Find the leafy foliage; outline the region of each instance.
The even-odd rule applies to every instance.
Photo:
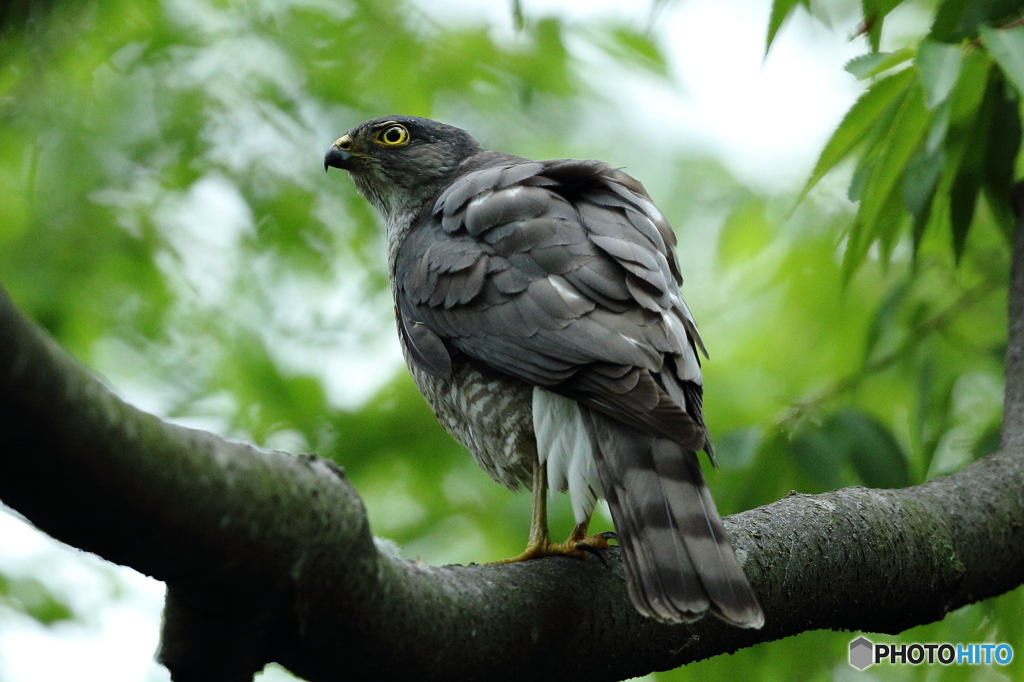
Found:
[[[1015,224],[1009,196],[1021,147],[1020,97],[1024,73],[1024,4],[1017,2],[970,2],[947,0],[939,6],[929,35],[914,48],[902,48],[890,53],[879,53],[879,40],[884,19],[899,2],[864,2],[864,28],[873,52],[852,61],[847,70],[862,79],[876,79],[843,120],[824,149],[805,189],[805,193],[854,151],[858,153],[848,196],[860,205],[848,234],[843,263],[847,279],[862,264],[873,244],[878,246],[883,261],[888,261],[903,231],[910,227],[916,252],[926,229],[948,230],[956,259],[962,256],[981,196],[1009,241]]]
[[[0,573],[0,607],[6,607],[25,614],[44,625],[48,625],[74,619],[75,615],[67,605],[39,580],[32,578],[8,578]]]

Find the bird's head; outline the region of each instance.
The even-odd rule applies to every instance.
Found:
[[[461,174],[460,165],[483,149],[465,130],[428,119],[396,115],[369,120],[353,128],[335,142],[324,157],[325,170],[332,166],[349,172],[357,188],[380,212],[388,222],[420,210],[425,202],[433,197],[455,177]]]

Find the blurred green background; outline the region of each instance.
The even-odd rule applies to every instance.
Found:
[[[343,131],[365,119],[393,112],[433,117],[464,127],[490,148],[538,158],[602,158],[641,179],[679,234],[687,298],[712,356],[705,366],[707,418],[722,464],[709,483],[723,515],[771,502],[794,490],[811,494],[849,485],[900,487],[948,473],[996,449],[1001,411],[1008,248],[997,217],[981,203],[957,263],[947,230],[927,229],[915,251],[909,235],[867,250],[853,275],[842,267],[846,238],[856,210],[845,194],[853,169],[844,164],[798,203],[797,197],[826,134],[866,84],[845,73],[821,132],[807,130],[806,151],[766,151],[746,165],[742,145],[725,146],[676,104],[707,86],[679,73],[678,56],[690,55],[692,73],[719,72],[734,59],[764,56],[770,2],[737,0],[717,4],[757,18],[755,34],[740,34],[709,10],[688,15],[710,23],[679,34],[680,14],[716,3],[658,1],[617,11],[501,2],[491,7],[392,0],[114,0],[54,3],[25,20],[11,11],[0,39],[0,281],[20,307],[131,402],[164,417],[291,452],[314,452],[342,463],[366,500],[374,534],[394,540],[405,556],[433,563],[482,562],[516,554],[525,545],[531,501],[495,485],[439,427],[404,370],[395,337],[378,220],[343,173],[323,174],[321,154]],[[813,632],[648,677],[657,680],[994,680],[1022,678],[1022,666],[850,668],[845,661],[852,633]],[[16,660],[27,628],[86,637],[103,603],[127,599],[124,578],[102,572],[96,599],[76,602],[68,574],[28,560],[0,532],[0,682],[34,680]],[[865,2],[799,8],[762,68],[821,50],[832,58],[866,52],[874,35],[853,38]],[[1008,642],[1024,655],[1021,590],[953,613],[944,621],[873,641]],[[796,101],[777,78],[757,94],[773,107],[742,110],[744,83],[718,82],[723,101],[737,105],[721,126],[741,141],[768,134],[764,116],[801,121],[814,100]],[[903,3],[880,36],[885,51],[914,45],[928,30],[936,3]],[[551,514],[555,536],[573,525],[568,501],[561,495]],[[95,672],[95,679],[163,679],[152,666],[136,673]]]

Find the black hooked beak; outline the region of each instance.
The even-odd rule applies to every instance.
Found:
[[[326,172],[330,166],[345,170],[349,169],[353,155],[349,150],[351,142],[348,136],[344,136],[333,144],[324,157],[324,167]]]

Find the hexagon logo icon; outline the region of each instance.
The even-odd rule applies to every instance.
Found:
[[[859,670],[863,670],[873,664],[873,642],[862,636],[850,642],[849,649],[849,664]]]

